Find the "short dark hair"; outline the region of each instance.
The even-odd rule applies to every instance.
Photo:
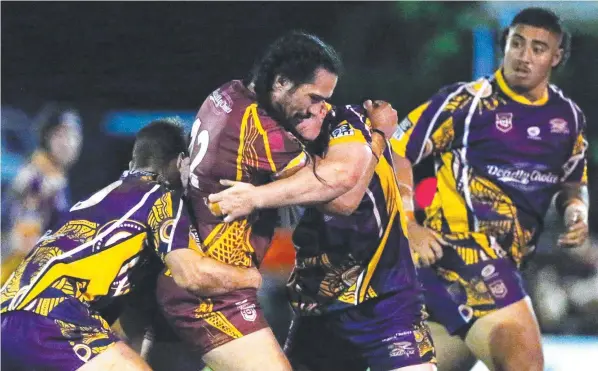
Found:
[[[268,101],[276,75],[280,75],[296,85],[300,85],[314,80],[316,69],[321,68],[337,75],[341,75],[342,65],[341,59],[333,47],[327,44],[315,35],[299,31],[292,31],[273,42],[268,48],[262,57],[253,67],[248,83],[253,82],[258,101],[261,105],[270,106]]]
[[[500,41],[502,50],[504,51],[506,44],[506,40],[508,35],[509,29],[519,25],[526,25],[544,29],[549,31],[557,35],[561,36],[561,41],[560,46],[563,50],[563,56],[561,61],[557,67],[565,64],[570,54],[570,47],[571,37],[564,27],[560,18],[552,11],[544,8],[534,7],[530,7],[522,10],[515,16],[508,28],[504,30]]]
[[[153,121],[144,127],[137,133],[133,149],[133,154],[132,159],[135,167],[152,167],[156,169],[161,169],[167,166],[172,160],[177,158],[180,153],[187,154],[187,138],[184,127],[178,119],[174,118],[165,118]]]

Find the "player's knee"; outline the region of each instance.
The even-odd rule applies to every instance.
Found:
[[[492,359],[497,371],[509,371],[513,370],[532,371],[542,371],[544,368],[544,358],[540,341],[529,330],[526,325],[514,322],[506,322],[495,325],[491,332],[490,339],[490,347],[492,354]]]

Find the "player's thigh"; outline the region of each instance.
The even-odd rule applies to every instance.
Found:
[[[477,360],[460,336],[456,335],[450,335],[446,328],[440,324],[435,322],[428,322],[432,334],[432,338],[436,352],[436,357],[439,371],[455,371],[468,370],[473,367]]]
[[[147,363],[134,351],[123,342],[118,342],[109,347],[77,370],[78,371],[144,371],[151,371],[151,369]]]
[[[492,370],[509,371],[513,370],[524,371],[538,371],[543,370],[543,357],[540,330],[529,297],[526,298],[488,314],[477,320],[466,335],[466,343],[476,356],[481,360]]]
[[[205,355],[203,359],[210,368],[215,371],[284,371],[286,370],[291,371],[291,367],[275,337],[270,328],[265,328],[226,343],[212,350]]]

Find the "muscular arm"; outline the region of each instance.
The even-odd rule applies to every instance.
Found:
[[[288,178],[255,188],[255,203],[258,208],[277,208],[292,205],[308,205],[330,201],[351,190],[358,182],[363,175],[372,156],[369,147],[362,143],[346,143],[332,146],[324,158],[318,162],[315,171],[322,180],[317,178],[311,166],[307,166]]]
[[[398,186],[403,204],[403,208],[409,221],[415,221],[414,215],[413,192],[413,177],[412,164],[408,159],[398,155],[396,152],[392,151],[393,159],[395,167],[395,174],[398,182]]]
[[[245,288],[258,288],[261,284],[261,276],[256,268],[249,268],[235,267],[218,261],[209,257],[202,256],[198,252],[191,249],[178,249],[167,254],[165,258],[165,263],[170,270],[173,278],[178,285],[196,295],[201,296],[214,296]]]
[[[386,141],[382,135],[376,132],[372,133],[372,140],[371,147],[373,155],[368,155],[369,159],[367,163],[367,167],[357,183],[352,189],[331,201],[327,203],[320,205],[319,208],[326,213],[342,215],[351,215],[358,207],[364,196],[365,192],[368,187],[375,172],[375,169],[378,163],[378,159],[382,156],[386,146]]]

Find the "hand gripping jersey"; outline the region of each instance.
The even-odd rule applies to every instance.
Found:
[[[327,215],[314,207],[307,208],[293,235],[293,242],[297,251],[295,267],[288,284],[291,295],[291,304],[296,310],[306,314],[318,314],[359,304],[369,299],[391,292],[402,292],[416,300],[418,292],[415,272],[405,232],[405,220],[394,170],[391,152],[388,147],[381,157],[369,186],[356,211],[350,216]],[[355,142],[367,145],[371,143],[370,131],[361,106],[345,106],[332,109],[327,116],[330,129],[330,147],[344,143]]]
[[[201,106],[192,129],[192,142],[190,146],[191,160],[190,196],[195,215],[198,221],[198,230],[203,243],[204,251],[211,257],[225,263],[240,266],[250,266],[259,265],[270,243],[277,220],[276,210],[265,210],[257,212],[246,218],[230,223],[223,223],[220,218],[213,216],[206,204],[208,195],[226,189],[218,182],[222,179],[230,179],[260,185],[271,181],[276,174],[283,171],[285,167],[298,165],[306,159],[302,154],[302,146],[288,133],[257,105],[255,95],[244,86],[241,81],[235,80],[225,84],[210,95]]]
[[[414,110],[400,123],[398,132],[392,142],[394,151],[416,164],[426,155],[431,153],[434,157],[438,182],[437,193],[431,206],[426,209],[426,226],[445,234],[447,240],[452,241],[468,265],[508,253],[518,265],[524,256],[533,250],[533,246],[543,226],[543,218],[555,193],[562,182],[587,182],[586,154],[587,142],[584,136],[585,118],[579,107],[556,87],[551,85],[543,98],[533,103],[509,89],[500,70],[492,76],[469,83],[459,83],[442,89],[427,102]]]
[[[86,200],[76,203],[66,215],[66,221],[58,224],[56,229],[48,231],[38,242],[33,250],[19,266],[3,288],[1,294],[1,313],[16,311],[27,311],[58,320],[83,326],[90,325],[91,318],[103,322],[96,313],[116,297],[125,294],[134,289],[136,280],[145,277],[144,265],[149,259],[149,254],[156,254],[162,259],[174,249],[191,248],[199,251],[196,233],[191,230],[189,218],[180,196],[159,183],[155,174],[137,171],[125,172],[120,179],[99,191]]]

